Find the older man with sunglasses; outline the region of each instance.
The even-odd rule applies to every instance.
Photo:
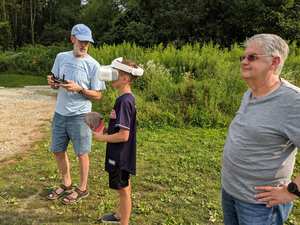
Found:
[[[239,109],[230,126],[223,153],[222,178],[222,203],[225,225],[280,225],[284,224],[292,207],[292,201],[300,196],[300,175],[291,181],[291,177],[294,167],[296,151],[300,144],[300,89],[280,78],[280,73],[288,54],[288,46],[284,40],[277,35],[269,34],[257,34],[246,41],[244,54],[241,58],[241,73],[249,88],[244,95]]]

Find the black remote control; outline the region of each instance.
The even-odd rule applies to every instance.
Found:
[[[55,83],[60,84],[66,84],[67,82],[65,79],[65,74],[63,74],[63,79],[61,79],[58,77],[56,77],[53,73],[52,75],[52,79]]]

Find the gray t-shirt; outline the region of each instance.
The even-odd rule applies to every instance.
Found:
[[[240,200],[251,203],[259,203],[254,199],[257,192],[254,188],[258,186],[266,185],[275,186],[288,183],[292,174],[295,161],[296,147],[300,147],[300,89],[284,80],[282,80],[282,84],[279,88],[268,95],[257,99],[251,98],[251,91],[249,90],[245,93],[240,107],[235,117],[231,123],[224,148],[223,156],[222,179],[222,186],[227,193]]]
[[[82,58],[74,56],[73,51],[59,53],[56,57],[53,67],[51,71],[55,76],[61,79],[64,77],[65,80],[72,80],[83,88],[93,90],[105,90],[105,83],[99,80],[98,77],[100,66],[98,62],[89,55]],[[90,100],[84,96],[76,92],[70,92],[60,86],[58,93],[56,107],[55,111],[61,115],[66,116],[72,116],[90,112],[92,105]]]

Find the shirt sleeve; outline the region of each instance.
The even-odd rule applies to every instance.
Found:
[[[129,101],[124,101],[120,103],[119,110],[117,114],[116,122],[115,126],[125,129],[130,130],[131,125],[132,121],[132,117],[134,112],[133,111],[132,103]]]
[[[104,90],[106,89],[105,82],[100,80],[99,80],[98,76],[100,72],[100,67],[99,63],[97,63],[92,71],[91,78],[91,89],[94,90]]]
[[[297,148],[300,148],[300,94],[299,96],[292,104],[289,108],[290,108],[289,112],[286,112],[287,118],[287,120],[284,126],[285,126],[285,132],[288,137]]]
[[[51,71],[54,75],[58,77],[59,76],[60,68],[59,61],[59,57],[60,57],[58,53],[56,57],[52,68]]]

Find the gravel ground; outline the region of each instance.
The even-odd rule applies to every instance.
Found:
[[[0,162],[15,155],[30,149],[31,144],[41,139],[45,134],[43,127],[49,127],[54,110],[56,98],[56,92],[47,86],[30,86],[22,88],[0,88]]]

